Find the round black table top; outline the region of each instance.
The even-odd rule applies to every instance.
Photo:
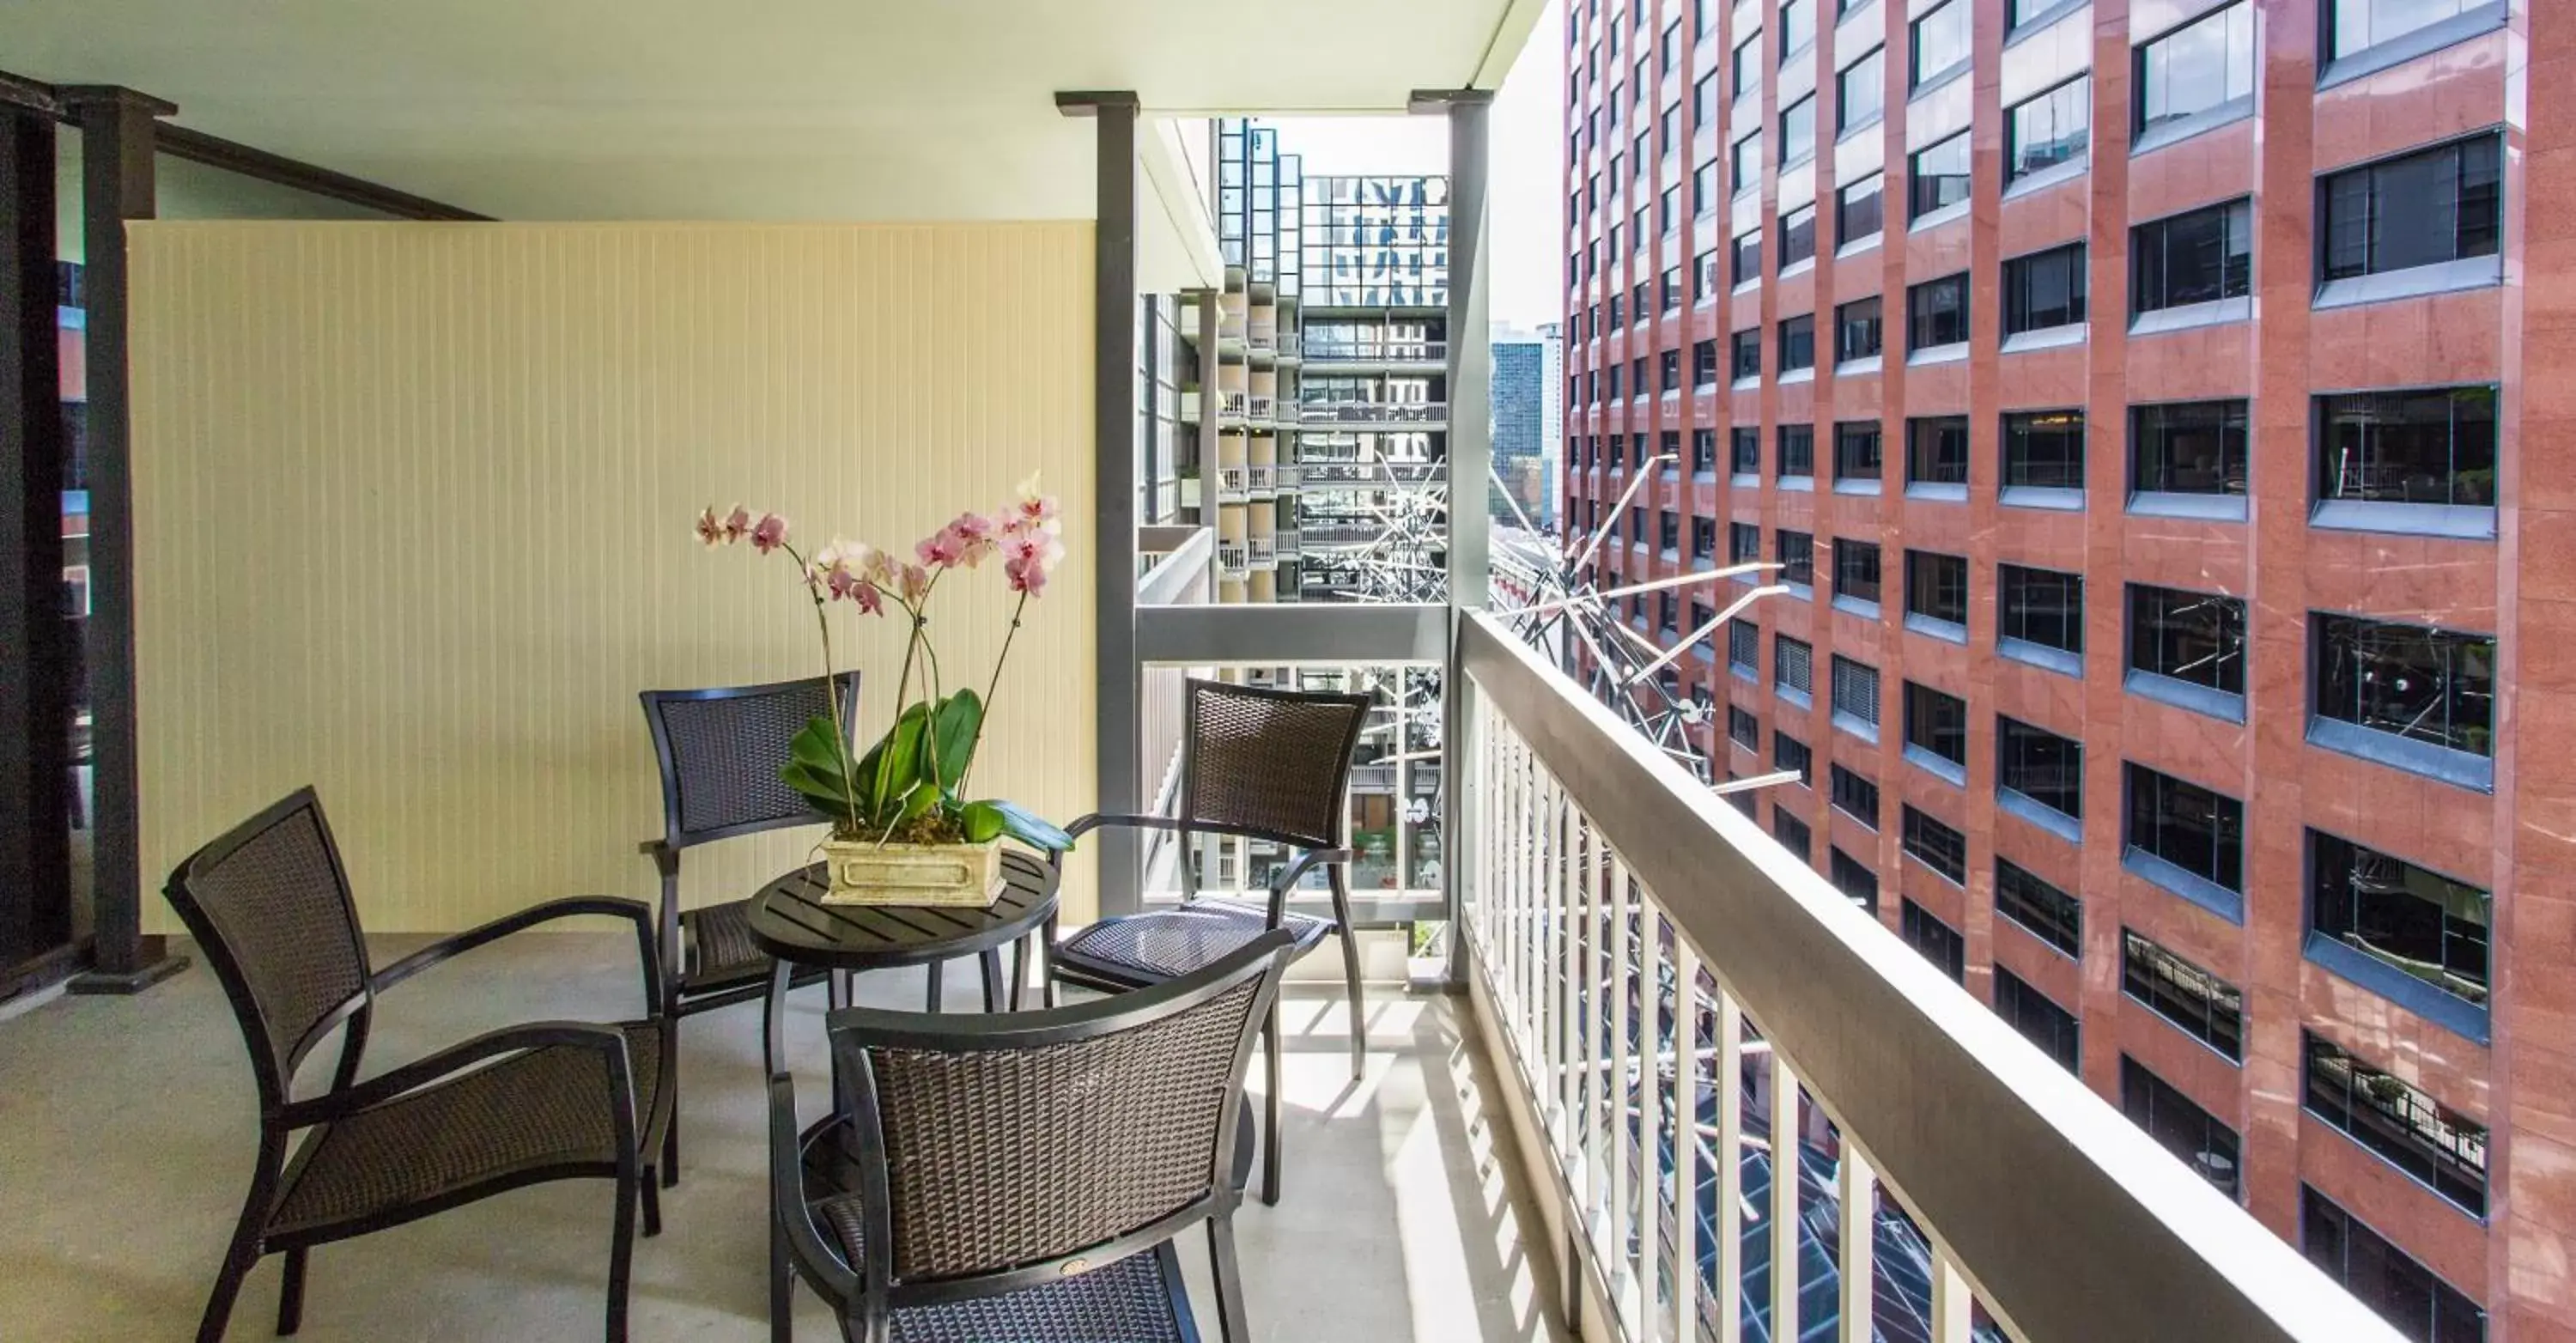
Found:
[[[1019,849],[1004,849],[1005,889],[990,907],[870,906],[822,903],[829,882],[820,862],[770,881],[751,898],[747,917],[754,942],[771,957],[801,965],[856,970],[936,963],[1000,948],[1030,934],[1056,912],[1059,875],[1043,858]]]

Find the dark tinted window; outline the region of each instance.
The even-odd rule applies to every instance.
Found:
[[[1847,362],[1879,355],[1882,349],[1882,299],[1873,296],[1840,305],[1835,309],[1837,362]]]
[[[1814,579],[1813,560],[1813,539],[1811,533],[1783,529],[1775,532],[1776,557],[1783,565],[1779,578],[1790,585],[1812,587]]]
[[[2028,331],[2084,323],[2086,315],[2088,278],[2085,245],[2078,243],[2006,261],[2004,268],[2004,315],[2006,336]]]
[[[1837,847],[1830,847],[1829,851],[1830,877],[1837,890],[1875,916],[1878,906],[1878,886],[1876,872],[1867,865],[1854,859]]]
[[[1906,554],[1906,612],[1964,627],[1967,615],[1967,563],[1964,557],[1910,550]]]
[[[1840,765],[1833,765],[1830,770],[1831,801],[1834,806],[1875,831],[1879,827],[1880,807],[1880,793],[1874,782]]]
[[[2084,155],[2088,144],[2091,95],[2089,76],[2083,76],[2015,106],[2007,113],[2006,183]]]
[[[1712,339],[1695,342],[1693,349],[1693,378],[1695,386],[1704,387],[1713,385],[1718,379],[1717,343]]]
[[[1729,527],[1729,561],[1731,565],[1755,561],[1760,558],[1760,530],[1756,524],[1730,522]]]
[[[2312,886],[2309,923],[2315,931],[2482,1008],[2490,1001],[2490,894],[2356,843],[2313,830],[2308,832]]]
[[[2134,60],[2136,128],[2142,130],[2199,113],[2252,95],[2254,79],[2254,6],[2251,0],[2240,0],[2138,48]]]
[[[2242,1060],[2242,994],[2237,988],[2129,929],[2123,929],[2123,988],[2126,993],[2231,1060]]]
[[[1816,209],[1812,204],[1782,214],[1780,218],[1781,237],[1779,265],[1784,270],[1813,258],[1817,250]]]
[[[1774,767],[1780,771],[1795,771],[1802,786],[1812,787],[1811,767],[1813,754],[1806,745],[1784,732],[1774,729]]]
[[[1801,314],[1778,323],[1779,371],[1783,373],[1813,368],[1815,361],[1814,316]]]
[[[1740,285],[1759,278],[1761,270],[1761,235],[1758,229],[1734,238],[1731,245],[1730,260],[1731,283]]]
[[[1732,333],[1732,376],[1736,379],[1757,378],[1761,372],[1761,333],[1758,329]]]
[[[1879,233],[1883,230],[1883,174],[1873,173],[1868,177],[1837,190],[1837,212],[1835,236],[1839,247]]]
[[[1969,276],[1963,273],[1913,286],[1908,290],[1909,352],[1964,342],[1969,339]]]
[[[2053,947],[2073,958],[2081,955],[2081,904],[2061,889],[2009,861],[1997,859],[1996,909]]]
[[[2138,406],[2131,409],[2132,487],[2137,492],[2245,495],[2249,467],[2248,404],[2242,399]]]
[[[2245,605],[2241,599],[2135,584],[2130,584],[2129,667],[2235,695],[2243,694],[2245,662]]]
[[[1948,71],[1969,59],[1971,54],[1971,0],[1950,0],[1912,23],[1912,83],[1917,86]]]
[[[1968,199],[1970,192],[1971,153],[1969,133],[1965,131],[1915,153],[1910,159],[1910,219],[1918,219],[1933,212]],[[1966,0],[1952,0],[1953,5],[1964,9]]]
[[[2126,842],[2130,847],[2158,858],[2194,876],[2230,891],[2242,892],[2243,806],[2239,800],[2132,763],[2126,766],[2128,805]]]
[[[1907,425],[1907,479],[1909,483],[1965,484],[1968,478],[1969,426],[1965,417],[1933,417],[1908,420]]]
[[[1729,735],[1732,740],[1748,749],[1758,749],[1760,731],[1758,721],[1754,714],[1739,706],[1728,705],[1728,725]]]
[[[1835,475],[1837,479],[1865,480],[1874,483],[1879,480],[1883,470],[1880,426],[1875,422],[1842,423],[1835,427]]]
[[[2496,254],[2501,228],[2500,139],[2491,134],[2329,175],[2320,181],[2319,238],[2324,278],[2331,280]]]
[[[1831,548],[1833,553],[1835,595],[1876,604],[1881,599],[1881,549],[1876,543],[1836,539]]]
[[[1964,940],[1957,931],[1911,900],[1903,900],[1901,906],[1901,932],[1906,942],[1955,980],[1963,980],[1965,967]]]
[[[2043,994],[2000,966],[1995,968],[1994,1006],[1997,1014],[2071,1073],[2079,1069],[2080,1035],[2077,1019]]]
[[[1759,626],[1738,618],[1729,621],[1729,665],[1752,673],[1758,666]]]
[[[2002,486],[2007,487],[2037,487],[2082,490],[2084,486],[2085,422],[2081,409],[2007,414],[2002,427]]]
[[[2493,387],[2459,387],[2318,397],[2319,435],[2318,489],[2320,499],[2418,503],[2488,507],[2494,506],[2497,451],[2497,394]]]
[[[1998,716],[1999,785],[2074,819],[2082,816],[2082,744],[2012,718]]]
[[[1905,851],[1921,861],[1932,870],[1957,884],[1965,885],[1965,838],[1958,831],[1907,804],[1901,808],[1902,841]]]
[[[1780,843],[1803,862],[1811,861],[1812,835],[1806,823],[1776,801],[1773,807],[1773,835]]]
[[[2139,225],[2132,234],[2132,310],[2138,313],[2250,294],[2251,250],[2250,201],[2242,199]]]
[[[1760,434],[1758,428],[1740,426],[1730,430],[1730,471],[1735,474],[1758,474],[1760,470]]]
[[[2124,1054],[2121,1061],[2122,1107],[2125,1114],[2194,1171],[2233,1198],[2240,1190],[2240,1145],[2236,1131]]]
[[[2415,1343],[2482,1343],[2486,1336],[2486,1315],[2473,1301],[2338,1206],[2303,1184],[2302,1239],[2306,1256],[2330,1277]]]
[[[1715,466],[1715,430],[1708,427],[1693,430],[1692,443],[1691,470],[1696,474],[1713,474]],[[1708,547],[1700,547],[1701,553],[1708,553]],[[1704,525],[1709,521],[1701,518],[1700,523]]]
[[[1804,694],[1812,693],[1812,648],[1808,643],[1779,634],[1774,640],[1774,675],[1775,687],[1792,690]]]
[[[1811,477],[1814,473],[1813,430],[1812,425],[1782,425],[1777,430],[1777,472],[1782,478]]]
[[[2321,613],[2313,618],[2317,661],[2315,703],[2319,716],[2478,756],[2492,755],[2496,643],[2492,636]]]
[[[2083,580],[2080,575],[2005,564],[1998,567],[2000,582],[1999,635],[2077,654],[2082,652],[2083,616]]]
[[[1904,685],[1905,739],[1909,746],[1919,748],[1964,767],[1967,759],[1967,707],[1962,699],[1908,680]]]
[[[2484,1217],[2487,1206],[2487,1127],[2440,1104],[2433,1096],[2315,1035],[2303,1032],[2306,1080],[2304,1098],[2306,1109],[2475,1216]]]
[[[1838,113],[1838,130],[1846,131],[1879,119],[1883,113],[1884,93],[1884,51],[1881,47],[1841,70],[1837,77]]]

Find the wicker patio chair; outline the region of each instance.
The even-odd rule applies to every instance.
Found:
[[[640,902],[599,896],[550,901],[434,943],[379,970],[371,965],[338,851],[315,793],[308,787],[293,793],[184,860],[165,891],[221,983],[248,1044],[260,1101],[260,1142],[252,1185],[200,1326],[200,1343],[220,1341],[243,1281],[264,1254],[285,1254],[277,1332],[297,1331],[310,1247],[401,1224],[523,1185],[568,1178],[608,1178],[617,1183],[605,1335],[624,1340],[634,1219],[640,1201],[646,1235],[658,1234],[660,1218],[648,1153],[670,1117],[671,1020],[654,1010],[660,989],[650,911]],[[616,1023],[536,1022],[494,1030],[358,1083],[376,995],[447,959],[535,925],[577,915],[612,915],[635,925],[647,1011],[643,1019]],[[343,1036],[338,1064],[327,1091],[297,1100],[292,1083],[300,1061],[334,1032]]]
[[[1350,1025],[1352,1076],[1361,1077],[1365,1063],[1365,1013],[1348,890],[1347,798],[1354,754],[1372,702],[1368,695],[1310,693],[1193,679],[1187,683],[1179,815],[1085,815],[1067,827],[1075,837],[1106,825],[1179,831],[1184,851],[1179,866],[1184,898],[1179,906],[1097,921],[1055,947],[1046,959],[1052,976],[1068,983],[1113,993],[1144,987],[1203,968],[1271,928],[1287,931],[1300,958],[1331,933],[1340,932]],[[1198,896],[1186,846],[1195,834],[1226,834],[1285,844],[1294,854],[1270,887],[1266,906]],[[1274,1205],[1280,1196],[1281,1044],[1274,1006],[1263,1049],[1267,1084],[1263,1137],[1263,1200]],[[1301,878],[1318,867],[1328,875],[1334,918],[1327,920],[1286,910],[1286,900]]]
[[[833,1307],[852,1343],[1197,1343],[1199,1336],[1172,1242],[1195,1225],[1206,1225],[1223,1339],[1249,1343],[1231,1221],[1241,1196],[1234,1171],[1251,1039],[1269,1012],[1294,944],[1284,931],[1259,934],[1202,970],[1150,989],[1034,1012],[967,1018],[849,1008],[829,1017],[838,1117],[806,1139],[798,1130],[793,1079],[782,1071],[769,1079],[773,1194],[772,1339],[790,1338],[793,1284],[800,1277]]]

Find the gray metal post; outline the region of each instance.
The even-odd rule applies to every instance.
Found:
[[[1058,93],[1056,102],[1064,115],[1093,117],[1097,124],[1095,286],[1095,504],[1097,517],[1096,630],[1097,709],[1096,808],[1103,813],[1133,813],[1141,809],[1141,670],[1136,658],[1137,492],[1135,437],[1138,425],[1136,355],[1138,336],[1136,241],[1138,210],[1138,99],[1132,91]],[[1099,911],[1104,917],[1141,908],[1141,850],[1134,831],[1112,828],[1095,832]]]
[[[1464,613],[1485,607],[1489,568],[1488,478],[1491,456],[1490,394],[1491,368],[1485,240],[1488,218],[1489,90],[1414,92],[1410,103],[1415,113],[1445,111],[1449,130],[1450,213],[1446,396],[1450,409],[1446,451],[1447,498],[1447,570],[1451,635],[1444,677],[1443,887],[1450,930],[1447,982],[1455,989],[1465,982],[1464,939],[1459,920],[1479,801],[1472,796],[1474,693],[1456,658],[1458,625]]]
[[[81,127],[84,168],[84,288],[88,387],[86,455],[92,612],[86,636],[94,754],[93,885],[95,968],[68,984],[75,993],[131,993],[184,967],[186,960],[167,956],[164,937],[142,935],[139,826],[129,339],[132,300],[124,224],[155,216],[155,118],[175,111],[174,106],[118,86],[78,86],[59,91]]]

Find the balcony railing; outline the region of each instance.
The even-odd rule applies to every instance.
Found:
[[[1387,532],[1387,524],[1376,521],[1308,521],[1300,523],[1303,543],[1309,547],[1357,545],[1376,540]]]
[[[1248,400],[1248,418],[1257,422],[1269,422],[1275,418],[1275,398],[1267,395],[1251,395]]]
[[[2392,1343],[2399,1335],[1767,835],[1488,616],[1461,625],[1455,665],[1470,681],[1460,893],[1468,974],[1480,1024],[1510,1077],[1504,1110],[1539,1183],[1551,1241],[1574,1247],[1589,1313],[1627,1341],[1730,1338],[1784,1340],[1851,1338],[1959,1343],[2010,1336],[2095,1343],[2185,1339]]]
[[[1357,462],[1309,459],[1301,464],[1301,481],[1306,486],[1344,485],[1393,486],[1435,484],[1445,480],[1445,464],[1441,462],[1401,461]]]
[[[1248,577],[1250,567],[1248,547],[1243,541],[1218,541],[1216,548],[1217,567],[1221,576],[1228,579],[1239,580]]]
[[[1294,358],[1301,356],[1301,340],[1299,334],[1292,330],[1280,333],[1278,339],[1278,351],[1281,356]]]
[[[1274,491],[1276,466],[1271,464],[1253,463],[1246,467],[1246,485],[1249,493],[1255,497],[1271,495]]]
[[[1275,566],[1276,558],[1273,536],[1256,534],[1247,537],[1247,565],[1252,568],[1267,568]]]
[[[1298,463],[1284,462],[1275,465],[1273,469],[1275,489],[1281,491],[1290,491],[1299,488],[1301,481],[1301,469]]]
[[[1307,346],[1302,353],[1306,361],[1319,364],[1366,363],[1443,364],[1446,360],[1447,346],[1444,340],[1391,340],[1323,341]]]
[[[1219,412],[1221,419],[1244,419],[1247,414],[1248,393],[1240,390],[1228,390],[1220,393]]]
[[[1317,399],[1300,402],[1299,422],[1309,425],[1400,425],[1426,427],[1445,425],[1448,417],[1446,402],[1395,402]]]
[[[1281,529],[1273,533],[1275,554],[1280,560],[1295,560],[1301,555],[1302,539],[1300,531],[1296,529]]]

